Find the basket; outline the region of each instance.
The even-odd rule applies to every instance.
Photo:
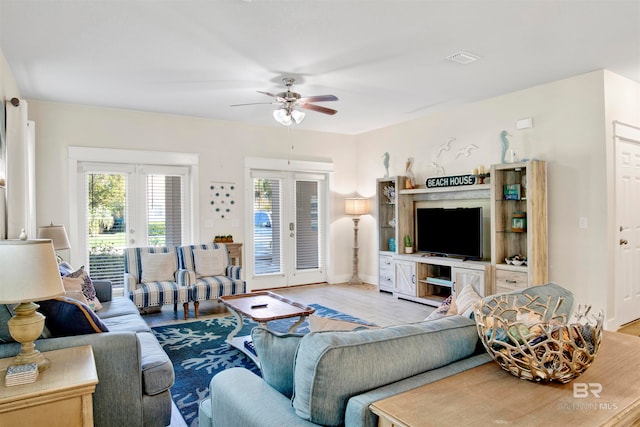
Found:
[[[530,297],[526,295],[513,295],[503,294],[481,300],[474,307],[477,330],[484,347],[492,357],[503,369],[520,378],[536,382],[554,382],[567,383],[581,375],[593,362],[598,353],[602,338],[603,315],[601,311],[597,316],[589,315],[590,306],[579,306],[572,323],[567,323],[566,315],[557,313],[563,298],[549,298],[545,301],[541,301],[540,297]]]

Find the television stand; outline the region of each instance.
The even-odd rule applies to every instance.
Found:
[[[394,263],[396,274],[396,282],[394,293],[396,297],[438,307],[449,295],[454,295],[465,286],[471,285],[480,296],[485,296],[485,285],[490,283],[490,262],[465,260],[461,258],[438,256],[432,256],[428,254],[414,255],[394,255]]]

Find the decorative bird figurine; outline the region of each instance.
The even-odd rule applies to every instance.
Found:
[[[438,163],[434,161],[427,165],[430,167],[434,168],[436,172],[436,175],[441,176],[443,176],[445,173],[444,167]]]
[[[439,147],[436,159],[440,159],[439,158],[443,151],[449,151],[451,148],[451,143],[455,141],[456,139],[457,138],[454,137],[450,138],[443,144]]]
[[[470,157],[471,151],[478,148],[479,147],[473,144],[470,144],[465,147],[464,147],[457,152],[456,159],[462,156],[466,157]]]
[[[505,130],[503,130],[500,134],[500,138],[502,142],[502,158],[501,156],[502,163],[507,163],[506,156],[509,146],[509,141],[506,136],[512,136]]]
[[[385,152],[383,155],[383,162],[385,169],[385,177],[389,177],[389,164],[390,156],[388,152]]]

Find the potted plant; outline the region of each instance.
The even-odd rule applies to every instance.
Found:
[[[405,248],[405,253],[409,254],[413,253],[413,249],[412,242],[410,235],[406,234],[404,238]]]

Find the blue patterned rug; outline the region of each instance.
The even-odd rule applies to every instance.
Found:
[[[187,424],[192,427],[198,426],[198,402],[208,396],[208,387],[210,379],[218,372],[233,367],[244,367],[259,375],[261,370],[243,353],[225,343],[227,335],[236,327],[236,319],[232,315],[204,320],[151,328],[173,364],[175,373],[175,383],[171,390],[172,397]],[[317,304],[311,304],[317,316],[368,323],[348,315]],[[269,323],[270,329],[284,333],[298,318],[274,321]],[[239,335],[248,335],[257,323],[245,318],[243,328]],[[305,322],[294,331],[300,333],[308,332],[308,322]]]

